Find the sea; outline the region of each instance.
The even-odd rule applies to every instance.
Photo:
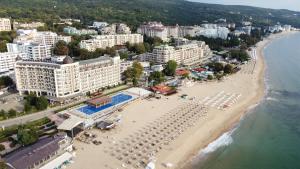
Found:
[[[258,104],[249,109],[247,113],[236,126],[203,149],[199,150],[199,154],[185,167],[188,169],[300,169],[300,33],[294,33],[273,41],[264,49],[264,57],[266,65],[266,72],[265,79],[266,87],[264,99]]]

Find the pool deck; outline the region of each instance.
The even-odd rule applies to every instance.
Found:
[[[111,96],[112,97],[122,94],[128,95],[132,97],[128,100],[121,102],[112,106],[99,111],[94,113],[88,114],[85,113],[79,110],[79,109],[84,107],[88,105],[87,104],[81,105],[77,107],[74,107],[66,111],[66,113],[77,116],[84,119],[92,119],[95,121],[109,115],[114,112],[116,111],[123,106],[129,103],[138,98],[138,96],[129,93],[122,91],[124,92],[118,92]]]

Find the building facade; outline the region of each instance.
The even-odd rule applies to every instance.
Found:
[[[143,41],[143,36],[140,34],[117,34],[115,35],[101,35],[93,36],[93,38],[88,40],[84,40],[80,42],[80,47],[89,51],[94,51],[98,48],[102,48],[111,47],[118,45],[124,45],[128,42],[131,44],[142,43]]]
[[[24,53],[20,53],[16,52],[18,53],[10,52],[6,52],[4,53],[0,53],[0,73],[3,73],[11,71],[14,69],[14,65],[16,61],[16,58],[19,57],[23,58],[24,59],[26,58],[26,54]]]
[[[31,60],[17,61],[15,65],[15,71],[17,88],[19,91],[20,95],[34,93],[38,96],[46,96],[51,99],[62,101],[90,92],[94,92],[104,87],[117,85],[121,82],[120,71],[120,57],[118,56],[113,58],[105,56],[90,60],[75,62],[67,55],[63,60],[63,62],[45,61],[35,61]]]
[[[3,31],[11,31],[11,24],[10,19],[6,18],[0,18],[0,32]]]
[[[205,58],[210,55],[210,50],[207,45],[206,46],[204,42],[193,41],[186,44],[184,44],[177,46],[172,46],[164,45],[158,46],[154,48],[152,53],[148,53],[141,55],[140,56],[140,61],[143,61],[152,62],[156,64],[160,64],[165,65],[168,61],[173,60],[177,62],[177,63],[181,65],[188,66],[201,63],[204,59]]]
[[[69,27],[66,27],[63,29],[64,33],[71,35],[93,35],[98,34],[98,32],[92,29],[83,29],[79,30],[74,27],[67,26]]]
[[[26,59],[29,60],[43,60],[50,59],[51,57],[51,52],[52,46],[50,45],[41,44],[37,43],[9,43],[8,42],[7,47],[8,52],[21,53],[25,53],[26,55]]]

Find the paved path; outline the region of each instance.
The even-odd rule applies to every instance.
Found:
[[[9,126],[22,124],[33,121],[40,119],[44,117],[46,117],[52,114],[54,114],[55,111],[61,109],[86,101],[89,98],[84,98],[80,100],[72,103],[66,104],[68,105],[59,106],[52,108],[39,112],[27,115],[22,116],[15,118],[2,121],[0,121],[0,127],[9,127]]]

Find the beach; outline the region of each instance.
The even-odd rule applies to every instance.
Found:
[[[205,147],[224,133],[230,130],[233,126],[239,122],[241,118],[251,106],[255,105],[263,98],[265,91],[264,81],[265,65],[263,57],[263,49],[273,40],[290,33],[281,33],[272,35],[256,45],[256,58],[242,66],[242,70],[235,74],[231,75],[220,81],[196,83],[192,86],[186,87],[182,87],[177,94],[170,96],[164,96],[160,99],[154,99],[149,100],[145,99],[136,101],[127,105],[122,111],[115,114],[114,117],[121,116],[122,118],[121,123],[115,129],[103,132],[96,129],[88,131],[97,135],[97,138],[103,143],[99,145],[88,144],[75,140],[74,145],[77,150],[74,162],[68,166],[68,168],[77,169],[89,168],[90,169],[106,168],[110,169],[121,168],[143,168],[133,165],[139,162],[139,152],[141,152],[141,159],[145,160],[149,152],[155,157],[156,168],[161,169],[165,168],[162,164],[170,163],[175,168],[181,168],[195,156]],[[159,143],[159,146],[153,145],[154,149],[144,147],[155,143]],[[172,124],[178,124],[178,128],[174,128],[167,122],[172,120]],[[147,143],[139,147],[134,146],[140,142]],[[189,97],[185,100],[179,96],[185,94]],[[202,104],[205,108],[199,108]],[[148,132],[152,134],[142,134]],[[161,144],[160,140],[165,140]],[[163,139],[167,137],[171,139]],[[154,137],[159,139],[153,139]]]

